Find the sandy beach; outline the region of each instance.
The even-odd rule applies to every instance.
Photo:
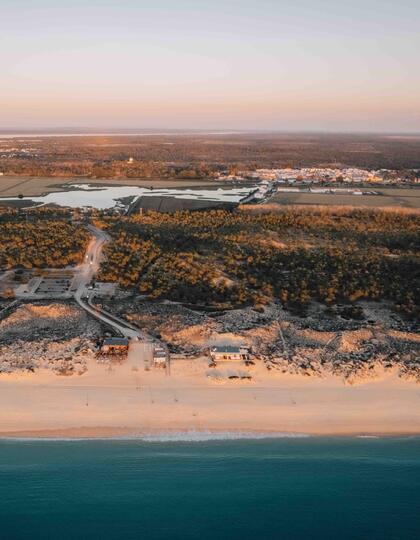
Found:
[[[226,380],[218,383],[207,377],[208,367],[204,360],[177,360],[172,363],[171,376],[159,371],[146,372],[129,361],[111,368],[92,361],[87,372],[79,376],[58,376],[47,370],[41,370],[35,373],[0,374],[0,437],[115,437],[187,431],[242,432],[312,434],[322,435],[331,434],[420,434],[420,388],[418,384],[398,378],[395,372],[377,373],[374,379],[351,386],[344,384],[339,377],[331,376],[320,378],[269,372],[262,365],[251,367],[252,381]]]

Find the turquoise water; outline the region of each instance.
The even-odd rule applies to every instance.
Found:
[[[378,439],[334,438],[280,439],[191,442],[95,441],[0,441],[0,536],[1,540],[24,539],[125,539],[166,540],[324,539],[403,540],[420,538],[420,438],[382,438]]]

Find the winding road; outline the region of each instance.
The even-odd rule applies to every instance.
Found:
[[[92,305],[90,297],[86,302],[84,298],[91,292],[87,288],[92,279],[99,269],[102,258],[102,251],[105,244],[110,241],[109,235],[102,230],[97,228],[92,225],[88,225],[88,229],[92,235],[92,239],[87,249],[83,263],[79,265],[78,272],[73,285],[77,287],[74,296],[77,303],[87,312],[96,318],[115,329],[118,333],[129,339],[140,340],[150,340],[150,337],[145,334],[126,321]]]

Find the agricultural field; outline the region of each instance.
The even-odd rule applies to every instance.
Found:
[[[332,194],[301,192],[277,192],[270,200],[270,202],[282,205],[337,205],[374,208],[377,207],[396,207],[420,209],[420,188],[405,188],[377,187],[375,186],[371,189],[379,194],[377,195]]]

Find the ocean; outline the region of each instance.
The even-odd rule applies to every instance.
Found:
[[[158,438],[146,440],[52,440],[0,441],[0,536],[1,540],[28,539],[65,539],[224,540],[272,540],[317,539],[404,540],[420,538],[420,438],[326,438],[320,437],[235,440],[195,440],[167,440]]]

